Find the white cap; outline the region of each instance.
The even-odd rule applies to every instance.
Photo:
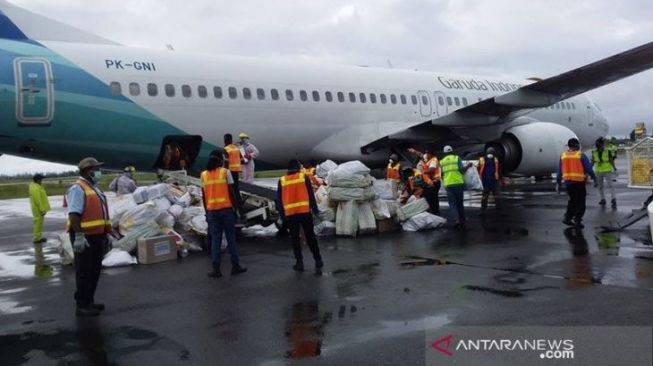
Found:
[[[443,151],[444,153],[448,153],[453,151],[453,149],[450,145],[446,145],[445,147],[444,145]]]

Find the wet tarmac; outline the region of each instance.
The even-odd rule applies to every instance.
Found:
[[[64,223],[61,213],[46,218],[46,243],[35,247],[31,242],[31,219],[23,200],[0,203],[0,359],[2,365],[255,365],[313,364],[338,365],[424,365],[424,330],[451,325],[653,325],[653,251],[647,218],[622,232],[603,233],[598,227],[625,220],[632,210],[639,208],[650,192],[626,189],[622,180],[617,187],[619,208],[599,208],[597,193],[591,186],[584,229],[567,228],[561,222],[567,196],[554,193],[552,183],[521,184],[507,189],[504,211],[499,215],[491,207],[486,216],[479,218],[479,196],[468,197],[468,226],[466,232],[450,229],[411,233],[390,233],[355,238],[323,238],[320,243],[326,264],[322,275],[292,272],[293,259],[287,240],[276,238],[241,238],[242,261],[250,270],[242,276],[208,279],[209,257],[199,252],[179,261],[104,270],[96,297],[108,307],[99,318],[79,319],[74,316],[74,271],[59,265],[55,239]]]

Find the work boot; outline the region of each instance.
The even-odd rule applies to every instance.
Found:
[[[582,219],[575,219],[573,223],[573,225],[577,228],[584,228],[584,226],[582,222]]]
[[[105,310],[105,305],[100,303],[93,303],[91,306],[91,308],[96,309],[101,312]]]
[[[606,205],[606,201],[605,199],[602,199],[599,201],[599,205],[604,206]]]
[[[211,272],[207,273],[208,278],[209,277],[218,279],[222,277],[222,274],[219,268],[214,268]]]
[[[304,267],[303,262],[297,261],[295,265],[292,267],[294,271],[302,272],[304,271]]]
[[[90,307],[82,308],[78,307],[76,310],[76,316],[81,317],[92,317],[97,316],[101,313],[100,312],[99,310],[92,307],[92,306],[88,306]]]
[[[318,269],[322,269],[324,267],[324,263],[323,263],[322,259],[319,259],[315,261],[315,268]]]
[[[565,217],[562,222],[564,224],[570,226],[574,226],[574,223],[572,221],[569,217]]]
[[[242,265],[237,264],[233,266],[232,265],[231,275],[236,275],[247,272],[247,268],[240,266]]]
[[[613,209],[617,208],[617,204],[616,199],[612,199],[611,202],[611,206]]]

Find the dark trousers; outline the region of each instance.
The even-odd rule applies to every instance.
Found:
[[[484,182],[483,184],[483,188],[481,202],[481,209],[483,210],[487,209],[488,201],[490,193],[493,195],[495,202],[496,209],[500,209],[500,189],[501,185],[499,181],[493,180],[492,181]]]
[[[230,171],[234,182],[233,185],[234,191],[237,196],[237,199],[241,199],[239,187],[239,172]]]
[[[287,217],[285,220],[289,229],[290,233],[292,246],[295,258],[297,262],[303,262],[302,250],[300,240],[300,229],[303,229],[307,244],[316,262],[321,261],[322,260],[318,245],[317,239],[314,230],[313,219],[311,214],[300,214]]]
[[[459,223],[464,224],[466,220],[465,218],[464,205],[464,189],[463,185],[456,185],[447,187],[446,187],[448,203],[450,208],[451,216],[452,221]]]
[[[224,209],[207,211],[207,220],[211,243],[211,252],[213,269],[214,267],[217,271],[220,267],[221,259],[221,247],[223,232],[224,231],[228,246],[228,250],[231,257],[232,266],[239,266],[239,259],[236,240],[236,227],[235,229],[236,218],[235,211],[231,208],[226,208]]]
[[[434,183],[432,187],[424,188],[424,197],[429,205],[429,210],[432,214],[439,215],[439,196],[438,196],[441,183],[442,182],[438,181]]]
[[[565,215],[565,219],[573,219],[577,221],[583,220],[582,219],[586,209],[586,187],[585,183],[567,183],[566,188],[569,198]]]
[[[78,308],[86,308],[94,303],[94,297],[99,279],[102,266],[102,261],[104,254],[104,249],[107,244],[107,238],[105,233],[98,235],[85,235],[90,246],[85,248],[83,252],[74,254],[75,258],[76,286],[76,291],[74,296]],[[74,243],[74,234],[71,233],[71,243]]]

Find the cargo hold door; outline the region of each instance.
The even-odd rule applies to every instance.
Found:
[[[19,57],[14,60],[14,66],[16,89],[16,118],[19,125],[30,126],[36,126],[49,125],[53,119],[54,109],[54,102],[53,98],[54,90],[52,70],[49,60],[39,58]]]

